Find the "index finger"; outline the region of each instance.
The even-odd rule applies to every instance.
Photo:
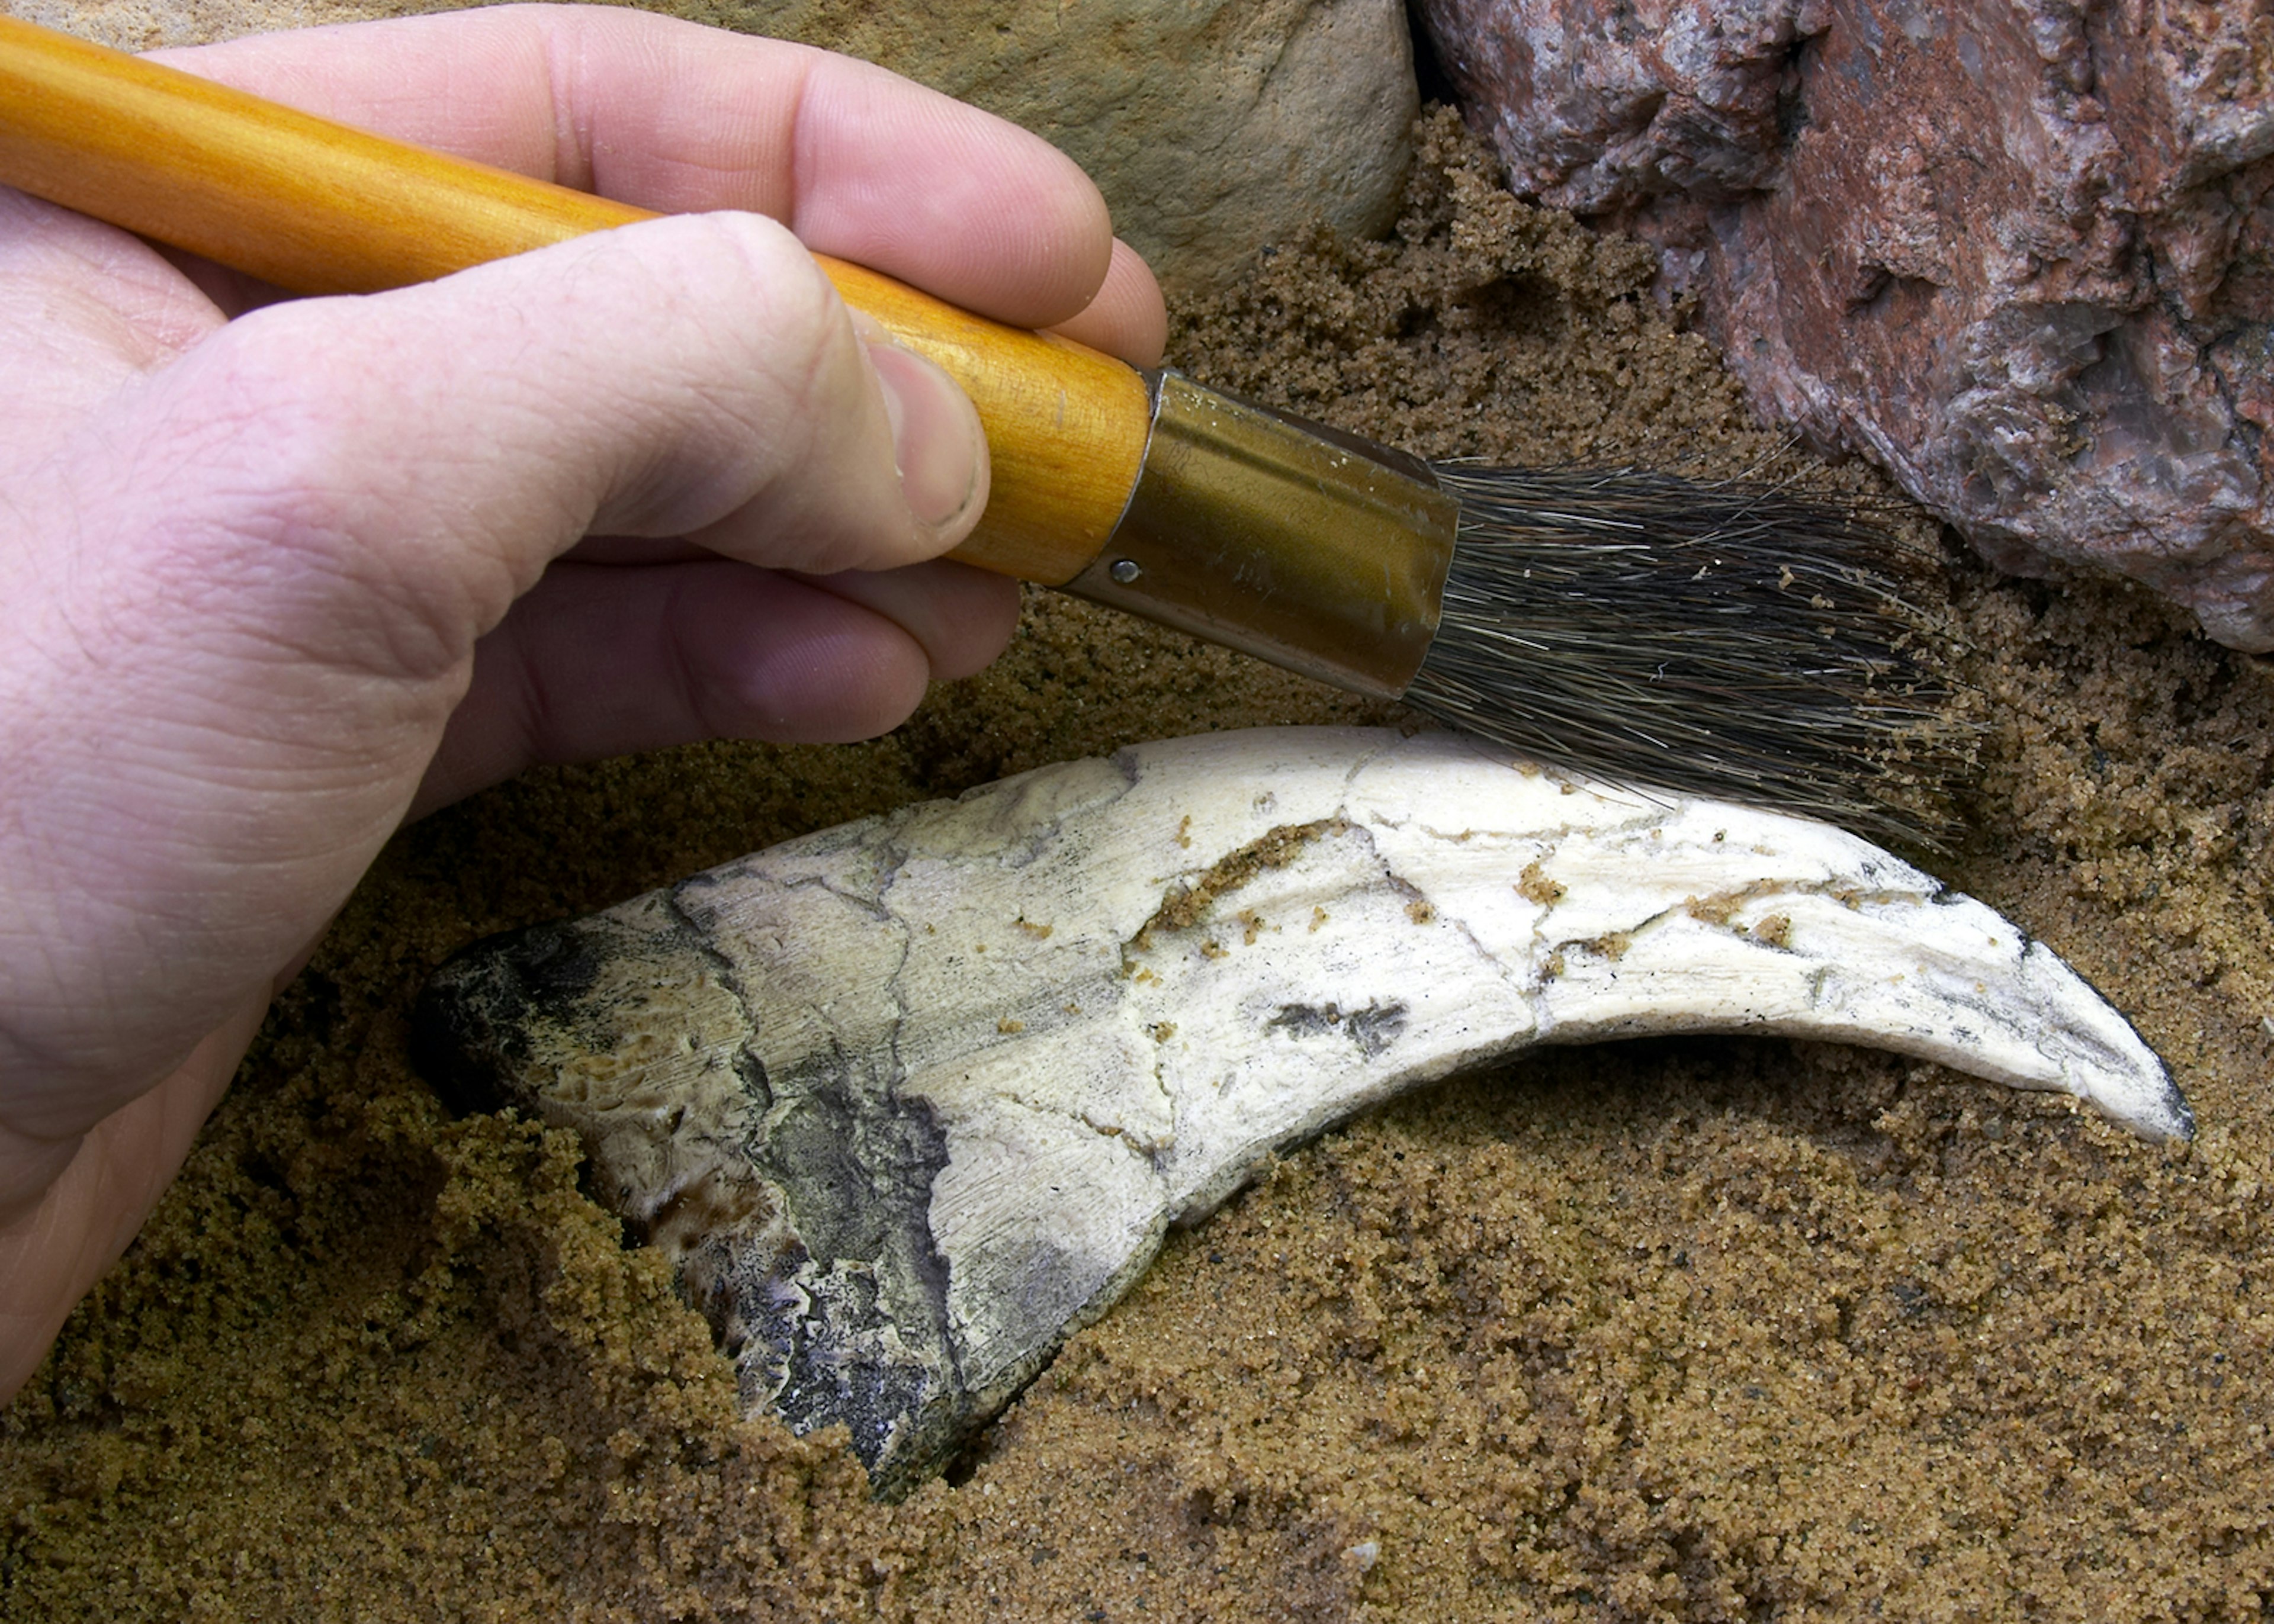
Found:
[[[1114,245],[1105,202],[1081,170],[1037,136],[874,66],[794,43],[743,36],[629,10],[529,5],[305,30],[158,54],[171,64],[356,126],[662,211],[751,210],[783,222],[810,248],[881,270],[982,314],[1024,327],[1053,326],[1083,314],[1105,282]],[[1159,297],[1148,276],[1133,291],[1118,274],[1106,307],[1085,316],[1090,342],[1143,349]]]

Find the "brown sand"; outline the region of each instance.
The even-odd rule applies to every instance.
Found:
[[[2068,1108],[1864,1052],[1767,1041],[1656,1042],[1557,1052],[1418,1096],[1336,1132],[1170,1249],[1129,1300],[1073,1344],[955,1476],[883,1508],[837,1443],[733,1417],[731,1375],[659,1269],[579,1193],[574,1146],[516,1121],[448,1121],[403,1060],[403,1012],[428,967],[478,933],[592,907],[796,832],[1047,761],[1212,726],[1367,718],[1366,706],[1073,605],[1038,598],[1014,654],[879,744],[846,750],[721,748],[531,778],[412,830],[393,846],[276,1014],[163,1210],[0,1425],[0,1609],[7,1618],[1284,1619],[2258,1618],[2274,1590],[2274,1266],[2270,1154],[2269,677],[2129,590],[1997,583],[1954,560],[1949,579],[1994,724],[1962,882],[2052,942],[2129,1013],[2174,1065],[2204,1124],[2192,1148],[2145,1147]],[[1795,465],[1775,437],[1752,431],[1705,345],[1649,302],[1643,255],[1511,204],[1441,124],[1399,243],[1344,259],[1293,245],[1268,259],[1245,297],[1191,319],[1178,342],[1193,371],[1426,452],[1539,460],[1675,457],[1712,469]]]

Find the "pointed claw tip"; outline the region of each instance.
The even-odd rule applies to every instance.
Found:
[[[2152,1072],[2139,1078],[2139,1086],[2119,1093],[2090,1093],[2082,1096],[2096,1112],[2150,1142],[2187,1143],[2194,1139],[2197,1127],[2192,1108],[2166,1068],[2157,1062]]]
[[[2195,1119],[2190,1105],[2178,1086],[2166,1074],[2164,1079],[2164,1094],[2155,1106],[2155,1119],[2149,1130],[2156,1138],[2180,1143],[2192,1141],[2196,1132]]]

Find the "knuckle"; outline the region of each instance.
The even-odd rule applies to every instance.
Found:
[[[710,521],[744,508],[764,523],[765,563],[823,571],[898,557],[912,534],[892,460],[891,427],[852,315],[826,273],[786,229],[752,215],[719,215],[702,222],[714,255],[699,272],[717,295],[702,304],[713,327],[704,349],[703,417],[671,460],[670,475],[680,482],[675,510]]]
[[[859,386],[861,369],[851,323],[845,304],[818,263],[780,227],[747,217],[727,222],[734,245],[742,253],[751,294],[740,302],[745,316],[737,325],[746,351],[742,365],[776,397],[776,428],[820,431],[816,416],[832,417],[844,409],[848,390]]]
[[[857,387],[861,365],[844,305],[814,259],[782,226],[753,215],[719,214],[678,219],[647,227],[631,276],[657,284],[659,300],[642,302],[653,321],[644,372],[622,380],[628,424],[639,423],[626,464],[611,477],[603,522],[629,517],[644,531],[700,530],[752,501],[766,504],[817,477],[817,464],[840,432],[847,387]]]

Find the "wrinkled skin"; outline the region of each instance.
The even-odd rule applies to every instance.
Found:
[[[1041,140],[863,64],[631,12],[531,6],[256,38],[167,56],[176,65],[355,124],[687,217],[638,225],[379,297],[301,301],[0,188],[0,1399],[28,1378],[71,1307],[125,1246],[179,1165],[275,995],[399,824],[523,768],[721,736],[849,741],[895,726],[933,680],[969,673],[998,652],[1017,614],[1011,584],[937,557],[968,534],[986,499],[985,446],[969,404],[942,373],[850,317],[800,244],[869,265],[1004,321],[1060,330],[1142,365],[1157,359],[1164,325],[1159,292],[1085,177]]]

